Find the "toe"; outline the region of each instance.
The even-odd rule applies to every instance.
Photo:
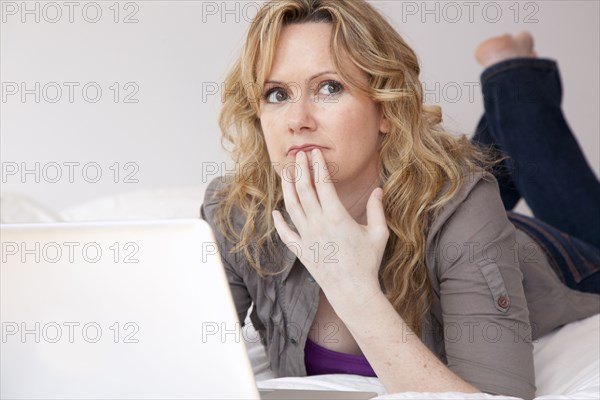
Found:
[[[520,33],[515,37],[515,41],[520,51],[522,56],[532,56],[534,52],[534,41],[533,37],[530,32],[525,31]]]

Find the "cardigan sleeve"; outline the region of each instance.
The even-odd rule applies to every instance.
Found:
[[[497,182],[482,179],[474,185],[466,198],[461,202],[442,227],[435,247],[436,257],[435,269],[439,285],[445,351],[449,368],[462,378],[482,391],[492,394],[513,396],[530,399],[535,397],[535,381],[529,313],[523,287],[523,276],[515,250],[515,229],[508,219],[500,197]]]
[[[243,325],[249,308],[252,302],[249,292],[243,278],[243,274],[241,270],[244,267],[238,261],[236,264],[235,256],[229,253],[231,245],[224,237],[217,227],[215,217],[216,207],[219,201],[215,196],[215,193],[223,188],[223,179],[219,177],[210,182],[206,190],[204,201],[201,207],[201,216],[210,226],[216,239],[228,282],[240,323]]]

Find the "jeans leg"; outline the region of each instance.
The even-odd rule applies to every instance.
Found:
[[[584,292],[600,293],[600,249],[555,228],[537,219],[519,214],[508,210],[506,215],[515,227],[525,232],[537,242],[548,256],[550,265],[561,281],[567,286],[573,289]]]
[[[600,183],[589,166],[563,115],[560,105],[562,98],[562,90],[557,65],[554,61],[545,59],[517,58],[495,64],[484,71],[481,78],[484,97],[485,115],[490,134],[499,148],[511,158],[505,161],[515,188],[524,198],[535,217],[558,229],[600,248]]]
[[[498,183],[501,197],[505,210],[509,211],[513,209],[521,198],[522,197],[512,180],[512,173],[507,166],[506,161],[502,161],[501,163],[493,167],[492,172]],[[486,149],[491,149],[492,153],[500,154],[502,151],[494,140],[494,139],[490,132],[490,127],[484,114],[480,120],[475,133],[471,139],[472,143]]]

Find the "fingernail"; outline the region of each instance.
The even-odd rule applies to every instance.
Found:
[[[376,190],[375,188],[375,194],[374,192],[375,197],[379,200],[382,200],[383,194],[383,190],[381,188],[377,188]]]

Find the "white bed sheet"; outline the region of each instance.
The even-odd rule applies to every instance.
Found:
[[[536,400],[565,399],[600,399],[600,314],[589,318],[571,323],[544,336],[534,343],[534,358],[537,390]],[[372,391],[380,395],[377,399],[507,399],[516,399],[512,397],[483,394],[469,394],[453,392],[437,393],[424,393],[410,392],[387,394],[378,379],[352,375],[325,375],[306,377],[297,377],[275,378],[269,367],[267,356],[259,342],[246,343],[259,388],[271,388]]]

